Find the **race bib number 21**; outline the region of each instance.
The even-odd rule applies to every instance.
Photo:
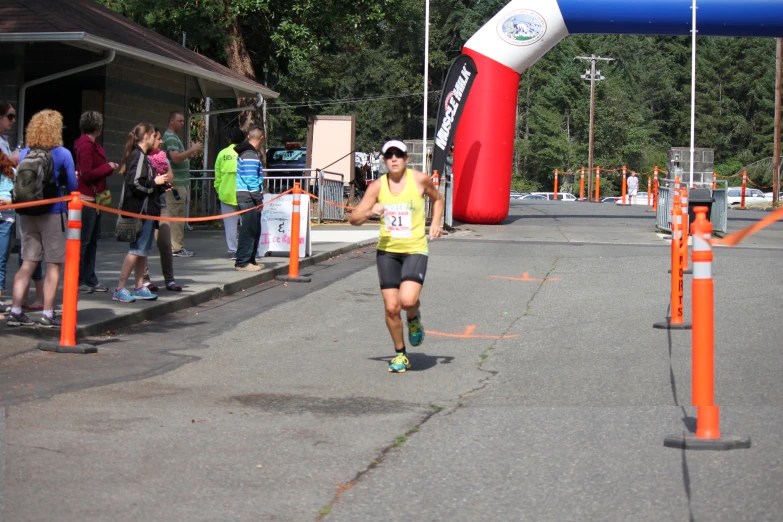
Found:
[[[384,222],[385,228],[390,234],[392,238],[410,238],[412,235],[412,214],[410,210],[385,210],[384,215]]]

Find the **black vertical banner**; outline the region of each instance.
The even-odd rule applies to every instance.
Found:
[[[437,170],[440,176],[443,176],[447,154],[454,141],[455,132],[472,84],[478,72],[475,63],[471,57],[463,54],[456,58],[449,69],[443,89],[436,121],[436,130],[434,138],[434,147],[431,167],[431,171]]]

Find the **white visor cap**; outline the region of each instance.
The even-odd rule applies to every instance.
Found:
[[[384,154],[391,148],[396,148],[403,152],[403,153],[407,153],[407,147],[402,141],[398,140],[390,140],[385,143],[382,148],[381,152]]]

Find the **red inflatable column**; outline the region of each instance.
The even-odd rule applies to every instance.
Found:
[[[460,221],[477,224],[494,224],[502,222],[508,216],[518,91],[520,74],[490,58],[466,48],[464,52],[473,58],[479,71],[471,90],[455,136],[453,217]]]

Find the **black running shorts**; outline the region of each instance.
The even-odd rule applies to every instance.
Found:
[[[423,285],[427,268],[428,256],[421,254],[411,254],[395,253],[378,250],[376,256],[377,268],[381,289],[399,289],[403,281],[413,281]]]

